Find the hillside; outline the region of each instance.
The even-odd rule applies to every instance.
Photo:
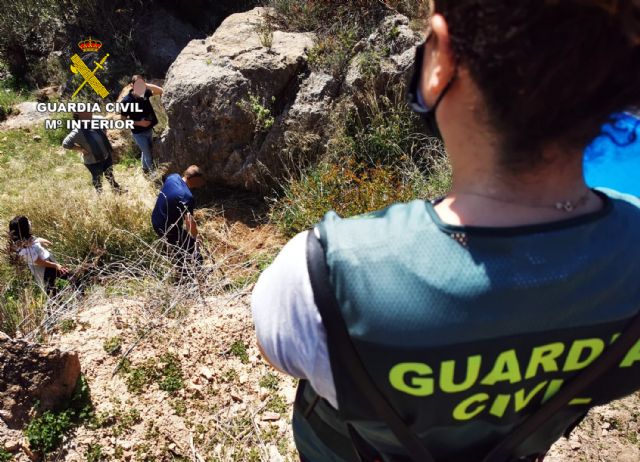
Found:
[[[18,56],[6,35],[0,38],[0,226],[4,231],[13,216],[27,215],[37,236],[48,239],[56,259],[83,275],[81,289],[61,281],[58,294],[47,299],[10,247],[7,234],[0,231],[0,340],[20,339],[46,349],[77,354],[82,374],[75,392],[60,409],[44,413],[35,399],[22,428],[9,428],[6,409],[0,409],[0,462],[96,462],[103,461],[156,462],[298,461],[290,423],[297,381],[271,368],[259,352],[251,316],[251,292],[258,278],[292,236],[315,225],[329,209],[348,217],[379,210],[396,202],[442,197],[452,185],[451,168],[441,141],[426,130],[422,119],[412,112],[406,100],[406,83],[412,73],[415,46],[423,41],[423,18],[431,2],[416,0],[302,1],[292,0],[195,1],[183,10],[177,4],[158,0],[143,2],[125,0],[117,8],[103,0],[65,3],[33,0],[51,19],[26,20],[22,6],[13,3],[0,23],[0,32],[11,35],[12,21],[18,21],[13,37],[19,39]],[[127,129],[107,133],[114,147],[115,177],[126,192],[119,194],[108,186],[98,195],[78,153],[60,147],[67,130],[44,130],[43,121],[51,115],[33,112],[36,101],[64,101],[70,78],[66,58],[74,44],[67,39],[91,27],[110,38],[115,56],[124,56],[106,80],[113,100],[134,67],[149,72],[148,82],[164,87],[164,94],[150,99],[160,121],[154,130],[157,171],[145,175],[140,168],[139,151]],[[545,462],[640,462],[640,392],[593,410],[573,433],[553,446]],[[209,182],[197,195],[195,212],[204,263],[181,273],[158,240],[149,219],[163,179],[193,163],[201,165]],[[87,7],[107,9],[103,17],[76,14]],[[0,376],[0,399],[17,391],[4,389]],[[148,47],[146,35],[163,46]],[[33,28],[39,40],[28,40]]]

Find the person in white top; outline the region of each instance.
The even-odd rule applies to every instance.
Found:
[[[57,263],[48,248],[52,244],[47,240],[33,236],[31,230],[31,224],[26,216],[16,216],[10,221],[9,228],[11,240],[16,252],[20,259],[26,263],[40,288],[46,292],[50,297],[56,294],[56,279],[69,279],[71,275],[69,269]]]

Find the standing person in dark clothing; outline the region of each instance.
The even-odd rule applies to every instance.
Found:
[[[113,161],[112,156],[113,150],[112,146],[103,130],[92,129],[88,128],[73,129],[63,141],[62,146],[67,149],[80,151],[83,155],[83,162],[92,175],[92,182],[97,192],[102,192],[102,177],[106,177],[115,192],[119,193],[123,191],[119,184],[116,181],[113,174]],[[93,116],[91,112],[84,112],[80,113],[74,113],[74,120],[91,120]]]
[[[151,96],[162,95],[163,90],[160,86],[146,83],[142,75],[134,75],[128,87],[128,92],[121,101],[123,103],[137,103],[141,112],[129,111],[120,113],[124,118],[132,120],[134,124],[132,131],[133,138],[138,146],[141,150],[141,159],[143,171],[148,174],[153,168],[152,144],[153,128],[158,123],[158,119],[153,108],[150,100]]]
[[[205,182],[203,173],[198,166],[192,165],[185,170],[182,177],[178,174],[169,175],[165,181],[157,199],[152,215],[152,225],[158,237],[166,239],[167,243],[173,246],[179,261],[183,262],[188,257],[196,261],[202,260],[197,247],[197,240],[198,232],[197,225],[193,216],[195,203],[191,190],[204,186]]]

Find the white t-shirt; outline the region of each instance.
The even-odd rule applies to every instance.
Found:
[[[45,260],[50,257],[50,253],[41,243],[40,238],[32,238],[30,245],[27,246],[19,250],[18,254],[28,266],[40,288],[44,288],[44,279],[45,267],[36,264],[36,260]]]
[[[317,307],[315,303],[307,267],[306,251],[307,231],[296,236],[286,244],[274,261],[261,275],[253,290],[251,303],[257,338],[269,362],[279,369],[295,377],[308,380],[315,391],[337,409],[337,398],[330,364],[325,330]]]

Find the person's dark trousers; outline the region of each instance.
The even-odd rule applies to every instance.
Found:
[[[183,277],[188,273],[189,263],[199,266],[203,263],[203,258],[199,251],[197,244],[197,240],[190,235],[186,230],[173,227],[167,231],[159,229],[155,229],[156,234],[161,238],[165,239],[166,243],[169,244],[168,253],[174,265],[178,267]]]
[[[92,182],[97,192],[102,192],[102,177],[104,176],[109,182],[115,192],[121,192],[121,187],[116,181],[113,174],[113,161],[111,155],[108,158],[101,162],[93,164],[85,164],[85,165],[92,175]]]
[[[45,290],[48,296],[52,297],[56,295],[59,291],[58,287],[56,287],[56,281],[59,279],[64,280],[68,280],[72,277],[70,273],[64,274],[57,270],[53,268],[49,267],[45,268],[44,277]]]

